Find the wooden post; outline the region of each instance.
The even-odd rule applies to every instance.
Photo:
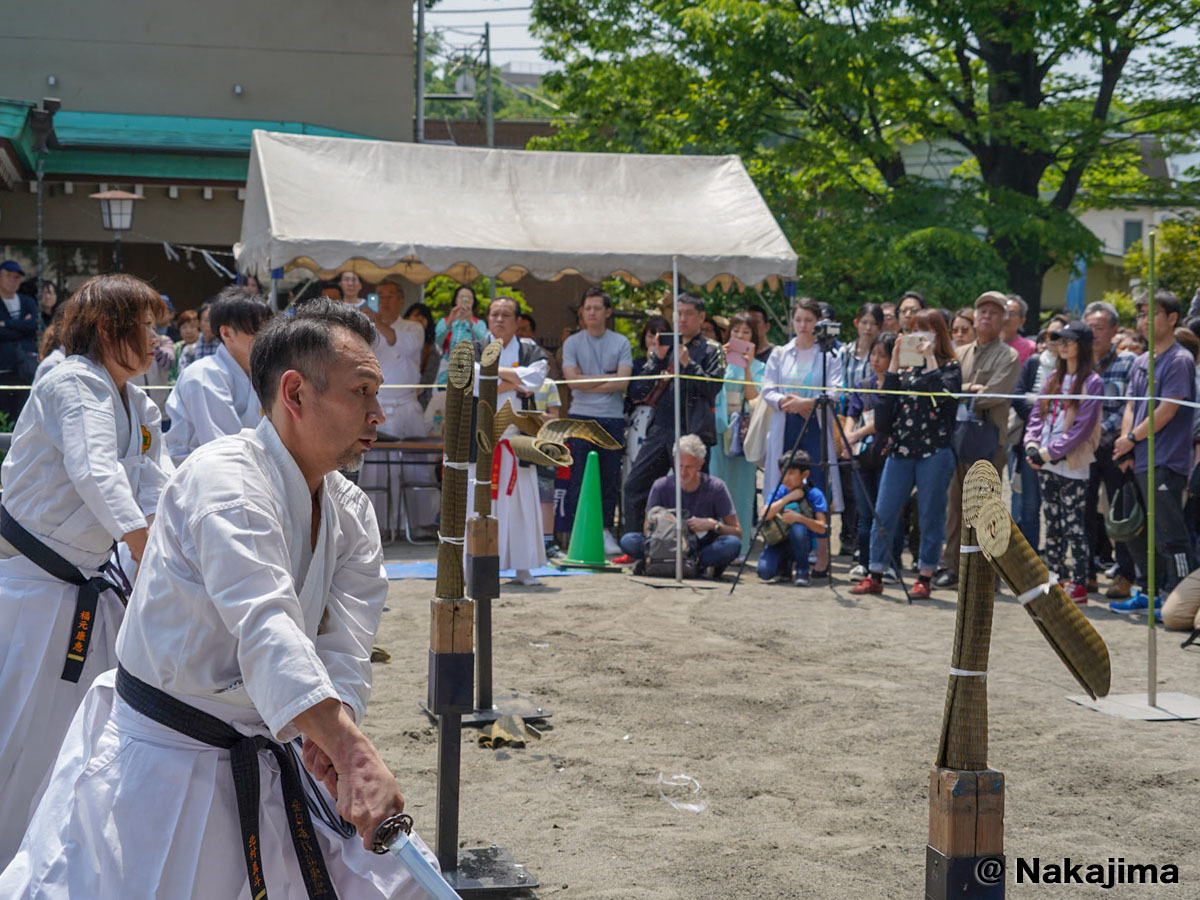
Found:
[[[930,777],[930,806],[926,874],[926,900],[946,900],[951,897],[966,900],[993,900],[1004,897],[1005,867],[1003,852],[1004,775],[994,770],[969,771],[932,767]]]

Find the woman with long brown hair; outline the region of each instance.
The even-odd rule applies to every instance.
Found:
[[[905,505],[916,486],[921,543],[917,561],[919,578],[908,594],[913,599],[927,599],[930,595],[930,580],[940,558],[945,533],[947,496],[957,463],[951,442],[958,402],[952,395],[961,391],[962,373],[945,319],[937,310],[922,309],[914,315],[912,333],[921,362],[920,366],[900,367],[901,341],[896,343],[883,385],[884,393],[875,412],[876,441],[883,440],[886,458],[880,479],[870,543],[868,575],[850,590],[857,594],[882,593],[882,575],[892,563],[892,544]]]
[[[1091,467],[1099,443],[1104,389],[1103,380],[1094,370],[1091,328],[1082,322],[1071,322],[1056,331],[1050,345],[1058,356],[1057,367],[1048,378],[1030,412],[1025,433],[1025,458],[1038,475],[1046,527],[1043,557],[1050,571],[1066,577],[1068,549],[1074,559],[1068,595],[1079,605],[1087,602],[1087,580],[1090,557],[1085,518],[1087,486]]]
[[[0,707],[0,868],[7,864],[20,842],[37,790],[55,759],[65,731],[84,693],[97,675],[117,665],[114,646],[129,580],[112,558],[120,540],[133,560],[140,561],[155,506],[172,467],[163,449],[158,407],[129,379],[146,372],[154,360],[156,318],[164,305],[159,295],[143,281],[125,274],[90,278],[67,303],[60,334],[66,359],[37,382],[17,422],[11,448],[0,470],[4,487],[0,529],[0,597],[0,616],[7,625],[0,637],[0,692],[6,700]]]

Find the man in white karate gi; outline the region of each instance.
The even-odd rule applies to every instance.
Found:
[[[165,413],[171,424],[163,439],[174,462],[179,463],[198,447],[218,437],[237,433],[243,428],[257,426],[262,414],[260,401],[252,386],[249,373],[251,350],[257,333],[271,314],[270,308],[262,299],[249,294],[240,286],[232,286],[224,289],[211,305],[209,312],[211,327],[221,343],[214,354],[198,360],[184,369],[166,400]]]
[[[369,654],[387,590],[376,523],[369,501],[337,470],[357,466],[384,418],[376,395],[383,378],[371,348],[375,330],[362,313],[341,302],[315,301],[293,317],[280,317],[264,327],[255,344],[250,369],[266,415],[256,428],[210,442],[193,453],[166,485],[117,646],[120,668],[99,677],[79,708],[18,854],[0,877],[0,897],[108,900],[161,897],[225,900],[336,897],[346,900],[423,896],[399,860],[367,850],[378,824],[405,806],[396,781],[360,728],[371,684]],[[332,806],[359,834],[331,813]]]
[[[518,460],[504,438],[519,433],[514,425],[509,427],[499,441],[493,460],[479,460],[475,464],[482,481],[491,478],[494,501],[493,516],[498,520],[500,569],[515,569],[515,584],[540,585],[530,571],[546,563],[536,466]],[[487,317],[489,332],[487,339],[476,344],[476,359],[493,340],[501,340],[503,347],[499,362],[497,413],[509,401],[516,410],[533,408],[532,396],[542,385],[548,375],[549,363],[544,352],[532,339],[516,338],[518,306],[515,300],[507,297],[498,297],[490,303]],[[478,398],[479,387],[477,362],[475,392]],[[469,496],[473,507],[475,493],[472,486]]]

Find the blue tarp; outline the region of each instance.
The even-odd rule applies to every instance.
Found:
[[[385,569],[389,580],[416,579],[435,580],[437,572],[437,565],[435,561],[423,561],[407,563],[399,562],[385,563]],[[541,567],[533,570],[532,574],[538,578],[574,575],[594,574],[587,569],[560,569],[553,567]],[[515,578],[515,570],[510,569],[499,572],[501,578]]]

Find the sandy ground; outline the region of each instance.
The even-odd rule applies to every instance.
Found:
[[[929,772],[940,728],[955,619],[952,591],[909,607],[897,588],[878,598],[850,596],[844,566],[835,566],[835,585],[804,588],[759,584],[752,574],[733,593],[700,581],[682,589],[649,587],[617,574],[549,579],[543,588],[505,587],[495,606],[495,690],[526,693],[553,713],[544,737],[523,749],[479,749],[474,731],[463,732],[461,847],[505,846],[541,880],[535,897],[619,898],[915,898],[923,895]],[[990,689],[990,765],[1007,776],[1006,840],[1009,897],[1200,897],[1200,861],[1196,849],[1200,722],[1144,723],[1111,718],[1065,700],[1080,690],[1012,596],[1000,595],[995,612]],[[378,664],[367,729],[400,779],[419,829],[432,839],[435,814],[436,734],[416,704],[424,697],[431,581],[393,581],[378,643],[392,653],[390,664]],[[1040,886],[1013,883],[1017,857],[1107,863],[1109,857],[1180,866],[1177,887]],[[1086,612],[1109,645],[1115,693],[1146,691],[1147,627],[1106,611],[1096,597]],[[1159,688],[1200,695],[1200,649],[1179,650],[1180,636],[1159,631]],[[701,782],[706,811],[676,811],[658,795],[658,776],[685,773]],[[389,557],[425,558],[429,553],[392,546]]]

